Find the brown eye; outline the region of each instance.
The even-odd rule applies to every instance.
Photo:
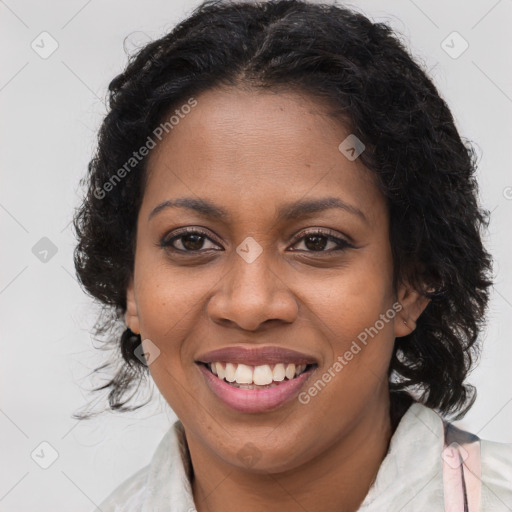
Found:
[[[313,252],[328,253],[355,247],[343,239],[342,239],[332,235],[332,234],[321,231],[313,231],[315,232],[301,233],[302,237],[299,238],[299,242],[303,245],[305,249],[301,248],[294,250],[309,252]]]
[[[201,231],[195,230],[185,230],[178,234],[174,234],[172,237],[166,236],[159,244],[161,247],[179,252],[187,252],[191,253],[196,252],[200,252],[218,248],[217,244],[213,243],[211,239],[206,234]]]
[[[197,234],[188,234],[180,237],[182,245],[186,250],[197,250],[201,249],[204,244],[205,237]]]
[[[328,241],[327,237],[322,235],[311,235],[304,238],[305,242],[305,246],[310,250],[315,251],[323,251],[327,245]]]

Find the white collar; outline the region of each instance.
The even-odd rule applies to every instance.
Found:
[[[197,512],[194,503],[190,478],[189,455],[182,423],[178,419],[162,439],[158,446],[150,464],[144,500],[141,512],[169,511],[176,512]]]
[[[402,418],[392,437],[387,454],[380,466],[377,476],[358,512],[381,512],[386,509],[404,512],[415,512],[419,510],[428,510],[432,512],[444,511],[442,468],[442,453],[444,440],[443,421],[436,412],[418,403],[413,403]],[[166,511],[181,512],[196,512],[190,480],[190,468],[183,425],[177,420],[163,438],[157,448],[150,465],[143,500],[142,512]]]
[[[419,403],[413,403],[402,418],[391,439],[387,455],[382,462],[374,482],[358,511],[363,512],[390,510],[405,512],[423,510],[444,512],[444,500],[442,466],[442,453],[444,445],[444,428],[442,418],[433,410]]]

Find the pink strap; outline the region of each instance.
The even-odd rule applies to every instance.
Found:
[[[442,454],[445,512],[481,512],[481,470],[480,441],[478,437],[458,429],[452,425],[445,423],[445,447]]]

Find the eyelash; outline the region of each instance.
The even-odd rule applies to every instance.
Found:
[[[194,234],[206,238],[215,243],[207,233],[197,228],[182,228],[179,232],[174,234],[170,239],[164,236],[158,246],[175,253],[180,253],[199,254],[212,249],[184,250],[173,247],[173,242],[187,235]],[[333,235],[329,232],[318,230],[304,231],[299,233],[296,238],[293,245],[295,245],[300,241],[310,236],[322,236],[328,240],[338,244],[338,248],[329,250],[313,251],[304,251],[311,253],[329,253],[350,248],[354,248],[354,246],[347,241]],[[299,252],[303,252],[303,250],[293,250]]]

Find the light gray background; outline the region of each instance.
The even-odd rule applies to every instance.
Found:
[[[2,233],[0,287],[1,320],[1,384],[0,425],[1,430],[0,511],[19,512],[51,511],[91,511],[114,487],[145,464],[175,416],[156,392],[152,404],[140,412],[118,416],[109,413],[90,421],[75,422],[69,415],[88,401],[89,373],[107,354],[93,349],[90,333],[97,312],[76,283],[72,261],[73,237],[69,223],[78,199],[78,183],[93,152],[96,132],[105,112],[104,100],[107,84],[127,63],[122,41],[129,35],[128,48],[164,34],[199,3],[179,0],[116,1],[78,0],[39,2],[32,0],[0,0],[1,48],[0,66],[1,138],[1,168],[0,219]],[[386,21],[403,33],[414,54],[424,63],[450,106],[462,135],[477,143],[481,160],[479,171],[482,203],[493,212],[488,245],[495,258],[496,281],[489,313],[489,325],[484,334],[485,348],[480,365],[471,376],[471,382],[478,386],[480,397],[461,425],[485,438],[512,443],[512,349],[509,321],[512,314],[512,285],[510,260],[512,203],[511,142],[512,85],[511,40],[512,1],[369,0],[351,3],[375,20]],[[48,31],[60,46],[48,59],[42,59],[30,46],[42,31]],[[467,50],[455,60],[440,45],[455,30],[470,44]],[[31,250],[42,237],[49,237],[58,253],[42,263]],[[41,462],[50,461],[51,448],[38,446],[45,440],[58,452],[58,459],[47,469],[42,469],[30,456]]]

